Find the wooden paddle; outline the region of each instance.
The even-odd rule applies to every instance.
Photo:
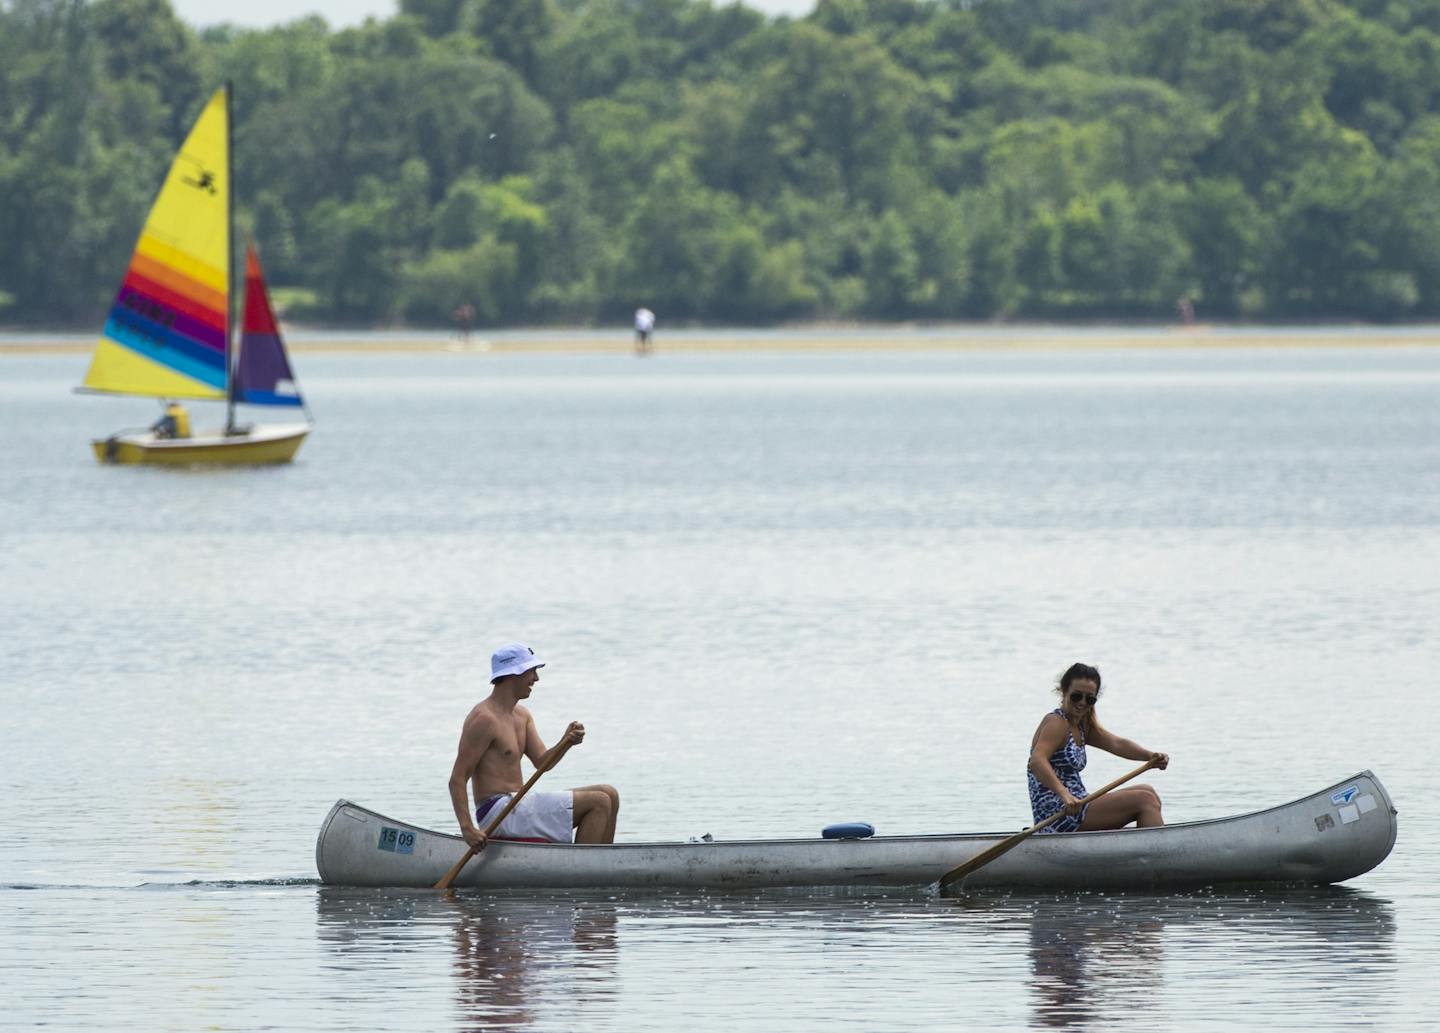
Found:
[[[543,774],[555,766],[571,745],[566,739],[562,739],[559,745],[533,774],[517,793],[513,795],[506,805],[484,830],[487,841],[522,798]],[[434,885],[434,889],[447,890],[471,858],[478,852],[476,847],[472,845],[461,859]]]
[[[939,880],[940,891],[945,891],[952,885],[986,864],[1011,850],[1026,838],[1053,824],[1066,814],[1063,809],[1048,818],[988,848],[947,872]],[[1086,803],[1093,801],[1155,766],[1156,762],[1151,760],[1084,798]]]

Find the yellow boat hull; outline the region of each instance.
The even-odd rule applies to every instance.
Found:
[[[122,434],[91,442],[97,462],[127,465],[172,465],[181,466],[204,465],[257,465],[287,463],[293,460],[310,429],[308,424],[255,427],[247,434],[226,435],[219,433],[202,434],[187,438],[159,438],[149,432]]]

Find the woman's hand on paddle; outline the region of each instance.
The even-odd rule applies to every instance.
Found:
[[[477,852],[482,851],[488,842],[488,838],[485,833],[473,827],[462,830],[462,835],[466,842]]]
[[[582,723],[573,720],[568,726],[562,738],[564,742],[569,746],[574,746],[580,744],[583,740],[585,736],[585,729]]]
[[[1152,762],[1153,766],[1161,770],[1165,770],[1168,766],[1169,760],[1168,754],[1157,752],[1151,752],[1146,759]]]
[[[1075,815],[1079,813],[1084,804],[1084,800],[1076,798],[1071,792],[1065,791],[1061,797],[1063,809],[1067,815]]]

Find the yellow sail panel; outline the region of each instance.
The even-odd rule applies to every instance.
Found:
[[[168,261],[192,263],[214,272],[216,286],[224,284],[229,263],[229,174],[226,90],[218,90],[211,98],[177,155],[141,234],[142,241],[148,239],[175,249]],[[195,279],[208,281],[187,268],[180,270]]]
[[[115,393],[173,398],[224,400],[224,389],[211,387],[193,378],[147,358],[105,337],[99,342],[83,386],[90,389]]]
[[[103,331],[103,337],[82,386],[99,391],[167,397],[224,398],[227,380],[230,222],[230,170],[227,90],[221,89],[212,96],[178,152],[149,214]]]

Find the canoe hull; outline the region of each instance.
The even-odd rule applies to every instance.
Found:
[[[127,465],[255,465],[285,463],[293,460],[310,429],[308,424],[257,426],[244,435],[226,435],[219,433],[199,434],[188,438],[174,439],[159,438],[148,432],[121,434],[91,442],[97,462]]]
[[[1397,813],[1379,780],[1368,770],[1293,803],[1239,816],[1146,829],[1034,836],[965,879],[964,888],[1013,887],[1040,889],[1163,889],[1247,883],[1328,884],[1353,878],[1376,867],[1393,849]],[[454,885],[482,889],[756,889],[790,887],[925,887],[968,858],[1007,837],[1008,833],[835,839],[597,845],[493,843],[467,865]],[[462,839],[393,820],[341,799],[322,824],[315,854],[322,883],[354,886],[429,887],[466,852]]]

